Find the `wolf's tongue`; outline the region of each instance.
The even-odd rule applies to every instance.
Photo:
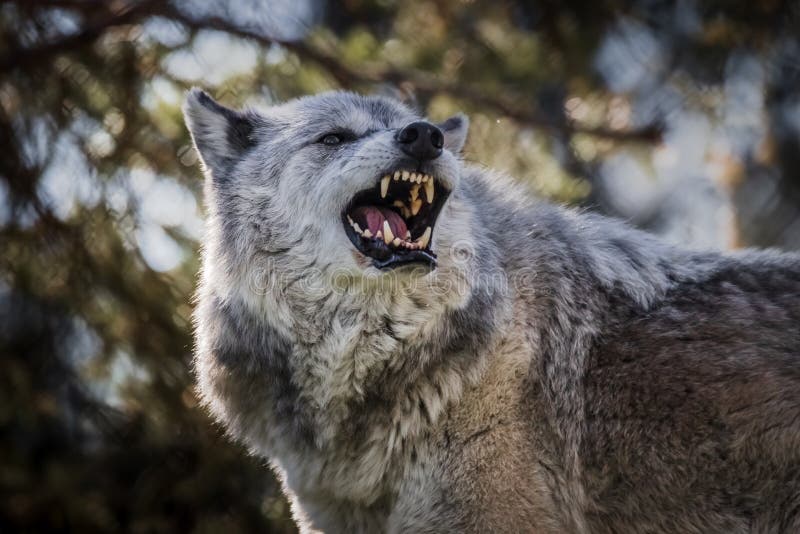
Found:
[[[350,215],[363,229],[369,229],[374,237],[379,230],[382,231],[384,221],[388,221],[391,231],[395,237],[405,238],[407,232],[407,228],[405,222],[399,214],[387,208],[371,206],[359,206],[352,211]]]

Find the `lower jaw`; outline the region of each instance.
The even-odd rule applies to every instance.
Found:
[[[404,266],[418,266],[425,267],[431,270],[435,269],[437,265],[436,255],[431,251],[425,251],[413,250],[411,251],[393,254],[388,259],[384,260],[372,259],[374,267],[383,270],[388,270]]]
[[[419,250],[399,248],[395,249],[387,248],[382,243],[374,242],[375,247],[370,247],[371,241],[364,241],[345,221],[345,232],[357,251],[362,254],[371,261],[373,266],[381,270],[387,271],[396,268],[416,265],[431,270],[437,267],[437,255],[429,249]]]

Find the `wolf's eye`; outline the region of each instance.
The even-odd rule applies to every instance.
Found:
[[[325,134],[320,140],[320,142],[326,145],[331,146],[337,145],[343,142],[343,136],[336,134]]]
[[[360,137],[350,130],[344,129],[336,129],[336,130],[327,132],[316,139],[316,143],[322,144],[333,147],[354,141]]]

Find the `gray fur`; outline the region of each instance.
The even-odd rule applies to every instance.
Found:
[[[403,156],[393,142],[393,132],[419,116],[394,100],[336,92],[304,98],[259,112],[227,110],[196,89],[188,97],[184,113],[206,170],[207,232],[196,316],[196,371],[203,402],[231,434],[268,459],[278,472],[302,530],[337,532],[794,532],[800,530],[800,258],[794,255],[752,251],[724,254],[680,250],[614,220],[553,206],[530,198],[505,177],[464,164],[458,156],[469,124],[462,115],[442,123],[446,149],[432,174],[453,189],[433,232],[439,267],[432,272],[404,269],[383,274],[361,258],[344,234],[339,215],[351,197],[400,164]],[[314,143],[323,133],[348,129],[357,139],[335,149]]]

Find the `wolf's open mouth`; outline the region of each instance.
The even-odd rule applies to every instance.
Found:
[[[372,258],[375,266],[384,269],[415,262],[426,263],[432,267],[436,267],[436,255],[429,249],[437,216],[450,192],[430,175],[401,170],[384,175],[374,187],[356,194],[343,214],[343,222],[347,235],[359,251]]]

